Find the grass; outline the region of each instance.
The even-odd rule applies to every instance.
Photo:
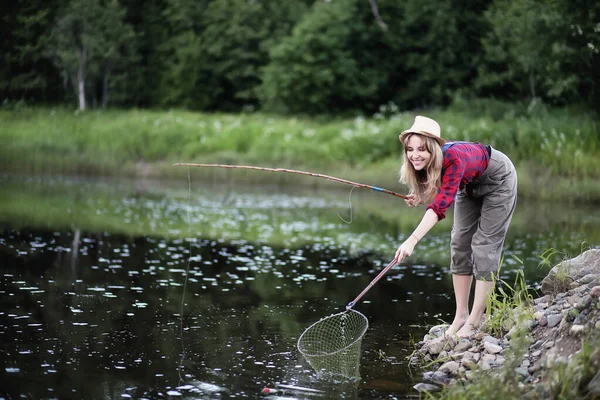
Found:
[[[337,176],[383,187],[397,186],[398,170],[402,150],[397,138],[399,133],[411,125],[416,113],[408,112],[378,113],[372,116],[349,118],[329,118],[287,117],[257,113],[228,114],[191,112],[183,110],[102,110],[80,113],[63,108],[9,106],[0,109],[1,168],[5,171],[32,173],[39,172],[129,176],[146,175],[170,178],[185,178],[182,170],[171,165],[176,162],[190,162],[243,164],[300,169]],[[600,201],[600,137],[595,114],[573,109],[549,109],[542,107],[531,110],[524,106],[482,101],[456,104],[448,109],[421,112],[438,120],[443,128],[444,136],[450,139],[478,141],[488,143],[509,155],[518,168],[520,180],[519,190],[524,197],[550,199],[560,198],[578,201]],[[266,179],[263,173],[234,175],[245,181],[260,181]],[[220,179],[227,174],[222,171],[201,171],[209,179]],[[286,177],[310,186],[310,178]]]

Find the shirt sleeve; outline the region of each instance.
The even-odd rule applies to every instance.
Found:
[[[448,158],[448,164],[443,171],[441,185],[433,202],[427,206],[427,209],[432,209],[438,217],[438,221],[444,219],[446,211],[450,206],[454,200],[460,186],[460,183],[465,171],[465,164],[457,157]]]

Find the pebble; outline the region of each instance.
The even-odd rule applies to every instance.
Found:
[[[506,334],[500,337],[495,337],[480,331],[470,339],[451,339],[443,337],[447,324],[434,326],[419,344],[419,350],[412,354],[410,360],[411,365],[429,364],[435,361],[435,371],[428,371],[423,374],[423,380],[431,383],[415,384],[414,389],[420,392],[430,392],[440,390],[440,386],[448,386],[454,383],[471,381],[475,370],[492,370],[508,364],[507,355],[513,339],[533,334],[540,338],[529,345],[518,367],[514,369],[520,380],[519,386],[532,384],[536,386],[530,393],[547,393],[543,379],[544,369],[555,364],[573,362],[570,354],[568,358],[557,353],[564,345],[560,340],[574,340],[562,335],[580,336],[590,329],[600,329],[600,273],[592,276],[588,275],[575,282],[567,293],[557,293],[534,299],[530,311],[534,311],[532,320],[522,321],[517,309],[513,310],[515,321],[521,321],[503,327]],[[594,379],[600,392],[600,374]],[[540,328],[546,333],[540,336]]]

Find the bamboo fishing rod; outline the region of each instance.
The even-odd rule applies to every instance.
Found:
[[[399,197],[403,199],[409,198],[405,195],[382,188],[366,184],[358,183],[343,179],[321,174],[303,171],[280,168],[271,168],[251,166],[216,164],[179,163],[173,165],[176,166],[201,167],[215,168],[246,169],[273,172],[279,172],[292,173],[326,179],[337,182],[354,186],[355,187],[371,189],[377,191]]]

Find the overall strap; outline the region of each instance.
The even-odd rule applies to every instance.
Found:
[[[472,142],[462,141],[455,141],[453,142],[448,142],[443,145],[442,148],[443,155],[445,155],[448,149],[454,145],[457,144],[468,144]]]

